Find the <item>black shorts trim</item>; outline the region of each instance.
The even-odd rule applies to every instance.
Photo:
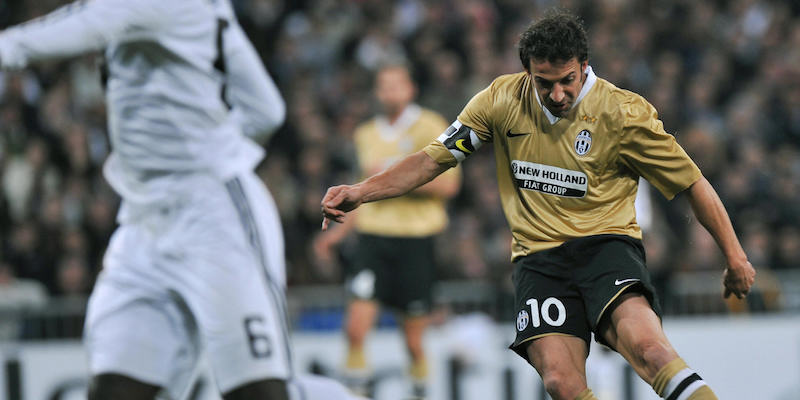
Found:
[[[614,304],[623,294],[630,293],[636,293],[640,294],[646,298],[651,308],[656,314],[660,321],[662,319],[660,308],[656,302],[657,300],[654,289],[647,287],[639,281],[626,286],[620,290],[607,302],[597,320],[595,325],[596,327],[594,334],[595,341],[615,351],[617,350],[607,342],[598,331],[603,327],[605,321],[609,318],[611,314],[618,304]]]
[[[614,311],[608,309],[618,298],[632,287],[639,283],[632,283],[625,286],[616,293],[606,304],[602,309],[595,322],[595,326],[599,326],[600,322],[605,315],[607,310],[610,311]]]
[[[527,353],[527,348],[529,343],[537,339],[549,336],[556,336],[571,337],[580,338],[578,336],[566,333],[556,332],[551,332],[533,336],[523,340],[518,343],[514,343],[508,347],[516,353],[521,357],[527,361],[529,360]],[[589,344],[587,341],[587,347]]]

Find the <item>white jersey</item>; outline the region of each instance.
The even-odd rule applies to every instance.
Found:
[[[254,167],[263,157],[263,150],[248,137],[263,137],[282,123],[285,113],[283,100],[235,18],[228,0],[91,0],[71,4],[43,17],[0,33],[0,67],[21,68],[31,62],[75,55],[104,48],[108,71],[107,90],[108,114],[112,153],[103,169],[107,179],[126,201],[135,204],[145,204],[165,198],[176,190],[191,190],[180,186],[184,175],[199,172],[210,173],[224,180]]]
[[[85,339],[92,374],[116,373],[163,388],[176,398],[185,391],[201,347],[207,355],[219,390],[224,394],[247,383],[268,379],[288,380],[290,399],[351,400],[343,386],[323,378],[294,377],[286,323],[284,250],[279,214],[265,186],[251,170],[264,153],[250,138],[263,138],[283,121],[286,105],[234,17],[228,0],[90,0],[69,5],[43,18],[0,32],[0,68],[21,68],[34,61],[70,56],[104,48],[109,74],[107,85],[108,115],[113,151],[105,167],[106,178],[125,200],[123,206],[138,217],[123,221],[115,232],[104,258],[104,270],[94,287],[87,312]]]

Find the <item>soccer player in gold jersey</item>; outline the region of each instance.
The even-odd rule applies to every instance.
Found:
[[[349,218],[347,224],[319,235],[313,245],[319,258],[330,258],[331,249],[353,229],[358,233],[358,240],[348,277],[347,289],[351,297],[348,307],[345,328],[348,345],[348,352],[345,363],[345,380],[353,390],[363,395],[369,395],[367,388],[370,372],[364,348],[366,338],[378,315],[380,304],[398,312],[411,362],[409,370],[414,397],[425,397],[428,369],[422,341],[432,306],[432,291],[435,269],[435,237],[444,231],[448,223],[446,200],[454,196],[460,187],[460,169],[452,169],[438,178],[406,195],[382,202],[369,204],[360,209],[356,219]],[[414,104],[416,86],[407,67],[399,64],[387,64],[378,69],[375,79],[375,95],[381,109],[380,114],[358,126],[354,134],[359,168],[365,177],[381,171],[400,159],[423,148],[447,127],[447,121],[437,113]]]
[[[698,220],[713,235],[727,262],[723,276],[724,296],[744,297],[753,285],[755,273],[735,234],[728,216],[717,194],[688,155],[664,129],[654,108],[641,96],[619,88],[595,75],[588,63],[587,37],[580,19],[564,11],[554,11],[532,24],[520,37],[519,52],[524,72],[498,77],[489,87],[475,95],[452,125],[436,141],[388,169],[357,184],[331,187],[322,200],[323,230],[331,221],[342,222],[346,213],[365,203],[398,196],[424,183],[468,157],[485,143],[493,144],[500,195],[513,238],[512,251],[517,318],[517,337],[511,348],[535,367],[553,399],[595,399],[585,379],[585,364],[592,332],[596,340],[619,352],[663,399],[717,399],[708,385],[679,357],[662,330],[657,297],[644,264],[641,231],[635,219],[634,203],[639,177],[645,178],[668,199],[684,192]]]

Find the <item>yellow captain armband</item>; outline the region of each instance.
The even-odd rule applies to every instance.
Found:
[[[442,143],[455,158],[459,162],[463,161],[464,159],[478,149],[483,144],[474,131],[469,127],[456,120],[436,139]]]

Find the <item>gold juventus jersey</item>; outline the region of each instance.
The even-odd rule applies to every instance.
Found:
[[[471,99],[458,118],[438,139],[423,150],[440,164],[455,165],[485,143],[492,142],[496,159],[498,186],[505,215],[513,232],[512,259],[556,246],[570,239],[601,234],[622,234],[641,239],[641,230],[636,221],[634,202],[640,176],[645,178],[669,200],[701,178],[701,172],[673,137],[665,131],[653,106],[637,94],[619,88],[595,75],[588,66],[587,78],[576,102],[565,118],[557,118],[540,104],[530,75],[525,72],[501,76]]]
[[[356,150],[360,169],[364,175],[369,176],[377,170],[383,170],[406,156],[418,151],[447,128],[447,121],[438,114],[415,105],[409,105],[394,123],[390,124],[385,117],[379,116],[359,126],[355,133]],[[403,237],[419,237],[430,236],[441,232],[446,228],[448,221],[445,199],[411,192],[405,196],[364,204],[359,208],[356,224],[357,231],[373,235]],[[435,179],[460,179],[459,169],[452,169]]]

